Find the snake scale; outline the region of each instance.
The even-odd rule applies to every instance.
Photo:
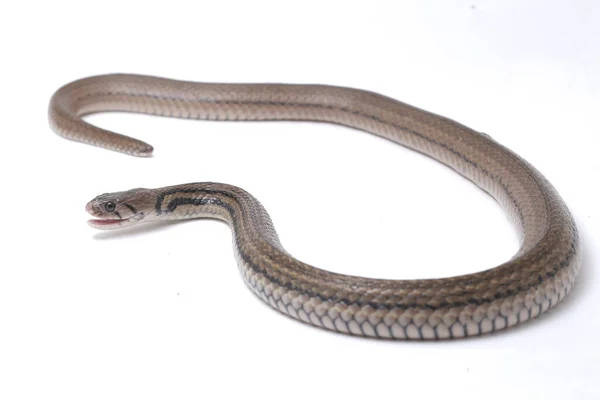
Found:
[[[219,183],[191,183],[155,189],[137,189],[100,195],[88,203],[86,208],[95,218],[89,224],[97,229],[115,229],[149,221],[210,217],[226,221],[232,229],[235,253],[243,278],[256,295],[284,314],[321,328],[361,336],[401,339],[447,339],[478,335],[504,329],[534,318],[563,300],[573,286],[581,264],[578,232],[570,211],[551,184],[530,164],[491,138],[451,120],[375,93],[356,89],[321,85],[265,84],[222,84],[190,82],[130,74],[113,74],[77,80],[58,89],[50,101],[49,118],[51,127],[62,137],[136,156],[149,156],[154,149],[144,142],[93,126],[82,119],[85,114],[109,111],[123,111],[192,119],[261,121],[272,120],[318,121],[338,124],[368,132],[425,154],[452,168],[494,197],[503,208],[520,233],[520,248],[508,262],[481,272],[441,279],[393,280],[368,278],[334,273],[308,265],[292,257],[282,246],[267,212],[255,198],[241,188]]]

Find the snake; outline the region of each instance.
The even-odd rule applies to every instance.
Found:
[[[519,250],[507,262],[479,272],[434,279],[384,279],[342,274],[315,267],[296,259],[284,249],[266,210],[256,198],[241,188],[223,183],[197,182],[152,189],[142,188],[102,194],[87,203],[86,209],[94,218],[87,222],[94,228],[108,230],[155,221],[209,218],[225,221],[232,230],[234,252],[243,280],[258,297],[280,312],[293,318],[324,329],[357,336],[394,339],[440,340],[476,336],[503,330],[535,318],[561,302],[571,290],[581,267],[581,252],[578,231],[572,214],[556,190],[536,168],[487,134],[473,130],[455,121],[370,91],[338,86],[276,83],[203,83],[132,74],[109,74],[78,79],[63,86],[52,95],[49,105],[49,124],[62,137],[134,156],[144,157],[152,155],[153,149],[148,143],[89,124],[83,117],[93,113],[119,111],[191,119],[227,121],[309,121],[336,124],[370,133],[426,155],[449,167],[488,193],[499,203],[519,234]],[[304,193],[328,207],[336,207],[321,193]],[[219,307],[219,299],[213,299],[208,307]],[[238,311],[228,309],[228,318],[234,317]]]

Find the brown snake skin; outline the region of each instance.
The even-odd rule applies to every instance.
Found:
[[[442,279],[398,280],[375,279],[338,274],[310,266],[294,258],[283,249],[267,213],[256,199],[240,188],[218,183],[193,183],[157,189],[139,189],[97,196],[86,208],[96,219],[89,223],[98,229],[111,229],[154,220],[215,217],[228,222],[233,232],[236,257],[245,281],[259,297],[283,313],[307,323],[335,331],[365,336],[401,339],[444,339],[477,335],[503,329],[536,317],[561,301],[571,289],[580,268],[580,253],[577,229],[568,208],[549,182],[530,164],[489,137],[453,121],[375,93],[354,89],[320,85],[261,84],[216,84],[187,82],[144,76],[119,74],[92,77],[73,82],[59,89],[50,100],[49,115],[51,127],[63,137],[137,156],[151,155],[152,147],[140,141],[95,127],[82,120],[81,115],[106,111],[124,111],[184,118],[215,120],[303,120],[335,123],[369,132],[425,154],[452,168],[493,196],[502,206],[521,234],[520,249],[512,259],[494,268],[477,273]]]

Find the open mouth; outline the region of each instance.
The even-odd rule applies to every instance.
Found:
[[[90,226],[96,229],[106,230],[115,229],[122,227],[132,222],[130,219],[91,219],[87,221]]]

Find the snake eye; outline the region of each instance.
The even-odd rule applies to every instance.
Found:
[[[104,207],[107,212],[111,212],[115,211],[116,207],[115,203],[111,202],[106,202],[108,203],[105,203]]]

